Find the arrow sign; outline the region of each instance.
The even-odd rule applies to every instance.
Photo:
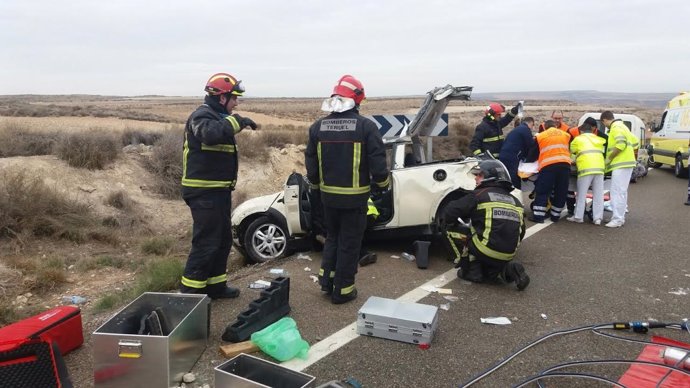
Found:
[[[406,124],[408,125],[412,122],[416,115],[374,115],[366,117],[375,122],[383,138],[389,138],[399,136],[403,128]],[[431,131],[430,136],[448,136],[448,114],[444,113],[436,124],[433,130]]]

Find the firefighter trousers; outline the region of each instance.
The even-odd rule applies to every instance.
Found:
[[[328,288],[332,287],[334,295],[348,295],[354,291],[355,277],[357,270],[360,250],[364,233],[367,223],[366,217],[367,207],[342,209],[324,206],[325,224],[327,234],[319,276],[322,287]]]
[[[214,289],[223,290],[226,286],[227,277],[226,273],[228,256],[231,248],[232,236],[230,216],[231,212],[231,191],[209,191],[185,200],[191,211],[193,222],[193,230],[192,245],[181,282],[181,291],[191,293],[213,293]]]

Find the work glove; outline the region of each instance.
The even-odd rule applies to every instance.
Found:
[[[238,114],[233,114],[232,116],[236,119],[240,126],[240,129],[245,129],[243,128],[249,127],[253,130],[257,130],[258,126],[252,119],[246,117],[242,117]]]
[[[510,112],[513,116],[517,116],[517,115],[519,111],[520,104],[519,103],[512,108],[511,108]]]

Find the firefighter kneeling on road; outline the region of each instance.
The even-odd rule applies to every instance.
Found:
[[[442,218],[447,225],[446,234],[457,267],[459,267],[458,276],[463,279],[479,283],[503,280],[508,283],[515,282],[518,290],[522,291],[529,285],[530,279],[522,265],[512,260],[525,233],[525,225],[522,205],[518,199],[511,195],[512,187],[510,176],[503,164],[495,160],[486,160],[471,169],[471,173],[475,175],[476,189],[470,194],[449,203]],[[471,220],[469,225],[459,224],[458,218]]]

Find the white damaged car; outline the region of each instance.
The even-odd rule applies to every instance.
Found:
[[[373,198],[380,214],[375,223],[366,233],[367,240],[411,238],[434,235],[439,232],[438,220],[448,202],[460,198],[475,188],[474,177],[468,172],[479,160],[474,157],[429,162],[419,137],[427,135],[436,125],[450,100],[468,100],[472,87],[455,87],[448,85],[428,92],[424,103],[415,117],[398,137],[384,138],[384,142],[390,149],[391,188],[379,197]],[[312,208],[307,181],[300,173],[293,173],[287,180],[283,191],[247,200],[238,206],[232,213],[232,218],[234,246],[251,262],[263,262],[279,258],[299,250],[309,250],[314,243]]]

